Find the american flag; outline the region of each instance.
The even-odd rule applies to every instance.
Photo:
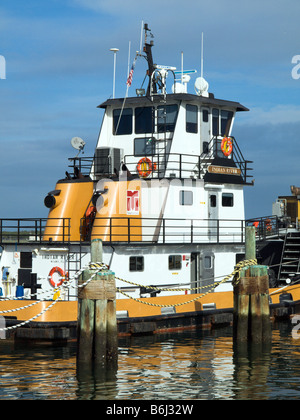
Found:
[[[126,84],[130,87],[132,82],[133,74],[135,66],[136,60],[136,58],[133,62],[131,69],[129,73],[128,78]]]

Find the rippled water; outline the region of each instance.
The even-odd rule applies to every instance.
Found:
[[[281,324],[278,328],[274,329],[271,346],[255,346],[237,349],[233,346],[231,330],[225,329],[213,332],[202,333],[198,332],[164,336],[151,336],[119,341],[118,367],[106,369],[85,369],[76,367],[76,344],[50,346],[46,345],[23,345],[0,340],[0,399],[29,399],[33,400],[44,399],[62,399],[66,400],[83,399],[118,400],[177,400],[214,399],[300,399],[300,341],[292,337],[290,324]]]

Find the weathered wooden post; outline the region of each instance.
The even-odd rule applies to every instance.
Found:
[[[104,270],[95,274],[95,269],[90,269],[84,271],[78,280],[78,286],[82,285],[94,275],[93,279],[84,287],[78,289],[78,314],[77,337],[77,361],[80,363],[88,363],[92,362],[105,364],[107,361],[116,362],[118,352],[116,310],[116,296],[115,277],[113,272],[109,270]],[[102,240],[94,239],[91,243],[91,263],[102,262]]]
[[[239,281],[234,286],[234,303],[233,326],[233,331],[234,339],[238,341],[252,341],[257,342],[266,341],[271,339],[271,328],[269,304],[269,283],[268,270],[267,266],[257,265],[253,265],[248,267],[242,268]],[[246,227],[246,239],[245,260],[249,260],[257,258],[256,257],[255,227]]]

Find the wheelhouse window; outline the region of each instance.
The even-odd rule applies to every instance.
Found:
[[[233,116],[233,112],[231,111],[222,110],[221,113],[221,135],[224,136],[228,136],[229,134],[230,128],[232,121]]]
[[[129,260],[129,271],[143,271],[144,269],[144,257],[142,256],[131,256]]]
[[[182,205],[193,205],[193,192],[191,191],[186,191],[182,190],[180,191],[179,200],[179,204]]]
[[[134,139],[134,155],[137,156],[141,156],[154,155],[155,153],[155,143],[153,137],[147,137],[143,138],[138,138]]]
[[[212,126],[213,136],[218,136],[219,134],[219,110],[214,108],[212,111]]]
[[[152,107],[137,107],[135,110],[135,133],[138,134],[153,133],[154,123],[153,125],[153,120],[154,108]]]
[[[217,199],[216,195],[213,194],[209,196],[210,203],[210,207],[216,207],[217,203]]]
[[[169,270],[177,270],[181,269],[182,265],[182,256],[180,255],[169,255],[168,260],[169,266]]]
[[[157,121],[158,125],[157,128],[158,132],[173,132],[175,129],[176,122],[178,113],[178,106],[176,105],[167,105],[165,106],[159,106],[157,109]]]
[[[193,133],[197,133],[198,131],[198,107],[195,105],[186,104],[186,132]]]
[[[113,110],[113,134],[116,135],[122,135],[131,134],[132,132],[132,120],[133,112],[131,108],[124,108],[123,111],[121,109],[117,109]]]
[[[231,193],[222,193],[222,206],[225,207],[233,207],[233,194]]]
[[[208,122],[209,120],[209,111],[204,109],[203,111],[202,109],[202,121],[204,122]]]

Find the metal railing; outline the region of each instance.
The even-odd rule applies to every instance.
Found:
[[[232,152],[228,158],[228,159],[233,161],[238,169],[240,170],[242,178],[245,184],[249,184],[248,179],[254,177],[248,173],[253,170],[249,165],[253,162],[245,159],[239,147],[236,139],[232,136],[228,137],[232,140]],[[221,145],[223,140],[223,136],[214,136],[207,145],[206,150],[202,153],[200,157],[204,164],[211,159],[218,158],[222,158],[222,159],[226,158],[223,153],[221,149]]]
[[[71,227],[70,218],[20,218],[16,219],[12,218],[7,219],[0,219],[0,244],[19,243],[17,244],[35,242],[41,243],[46,241],[50,242],[54,240],[58,242],[66,243],[70,241]]]
[[[156,218],[125,217],[97,217],[94,222],[92,228],[87,229],[86,223],[85,219],[82,219],[82,241],[98,238],[102,239],[104,243],[148,243],[156,244],[189,243],[193,244],[202,243],[243,243],[245,236],[245,221],[241,220],[197,219]]]
[[[131,175],[139,175],[137,166],[140,159],[147,156],[151,161],[152,167],[147,178],[170,178],[174,177],[179,178],[195,178],[202,179],[206,173],[209,165],[211,164],[213,159],[218,157],[226,160],[233,161],[240,174],[243,183],[247,184],[252,176],[248,173],[253,169],[248,166],[253,162],[245,160],[239,147],[237,142],[234,137],[230,137],[233,142],[233,149],[231,155],[226,158],[221,150],[221,146],[222,138],[214,136],[207,145],[206,150],[201,155],[197,155],[173,153],[156,153],[143,156],[129,155],[124,156],[123,161]],[[72,163],[68,166],[71,169],[68,175],[71,178],[85,177],[90,175],[95,179],[105,176],[115,176],[113,166],[104,164],[106,158],[94,155],[94,157],[77,157],[68,159]],[[120,171],[119,166],[115,170]]]
[[[259,240],[263,240],[269,237],[278,237],[280,233],[287,228],[286,223],[277,216],[267,216],[258,218],[250,219],[246,219],[246,226],[254,226],[256,229],[256,238]]]

